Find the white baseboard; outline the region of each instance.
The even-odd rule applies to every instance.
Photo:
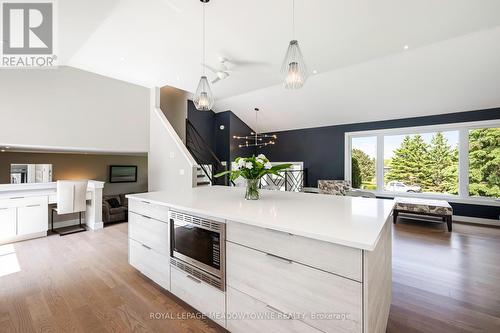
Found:
[[[99,222],[101,223],[96,223],[93,225],[89,225],[89,228],[93,230],[95,230],[102,229],[104,224],[103,222]]]

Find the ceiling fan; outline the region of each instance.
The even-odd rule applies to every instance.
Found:
[[[215,79],[210,82],[215,83],[221,80],[225,79],[229,77],[232,70],[230,70],[226,64],[230,62],[227,58],[221,57],[220,60],[219,68],[217,69],[207,64],[203,63],[202,64],[203,66],[212,72],[216,75]]]

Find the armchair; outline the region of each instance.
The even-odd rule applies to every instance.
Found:
[[[104,223],[124,221],[127,221],[128,213],[128,201],[125,197],[125,194],[121,194],[117,195],[113,195],[103,196],[102,207],[102,214]]]

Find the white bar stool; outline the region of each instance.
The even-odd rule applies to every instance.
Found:
[[[61,236],[79,232],[87,231],[86,227],[82,223],[82,212],[86,211],[86,196],[88,184],[88,181],[59,180],[61,181],[57,181],[57,207],[52,208],[51,217],[51,230],[56,233],[60,234]],[[54,212],[59,215],[79,213],[79,224],[73,226],[54,229]]]

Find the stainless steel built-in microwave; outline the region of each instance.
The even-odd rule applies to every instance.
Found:
[[[222,290],[225,290],[225,224],[207,219],[175,211],[170,211],[171,245],[171,263],[175,266],[196,278],[212,285]]]

